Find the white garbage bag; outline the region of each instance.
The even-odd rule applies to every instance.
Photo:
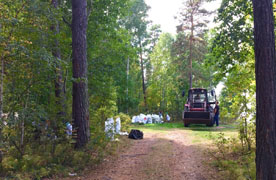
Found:
[[[119,116],[116,120],[116,124],[115,129],[116,134],[119,134],[121,129],[121,121]]]
[[[129,135],[128,132],[120,132],[119,135],[124,136],[128,136]]]
[[[147,116],[147,124],[152,124],[152,117],[149,113]]]
[[[114,119],[112,118],[108,118],[105,122],[105,130],[106,136],[112,140],[114,140]]]
[[[140,116],[136,116],[135,121],[135,123],[139,123],[140,119]]]
[[[139,123],[144,124],[146,124],[147,120],[147,119],[146,115],[142,114],[140,114],[139,119]]]
[[[159,115],[153,114],[152,117],[153,123],[160,123],[161,120],[160,119]]]
[[[167,118],[166,116],[168,122],[169,120],[170,122],[170,117],[167,113]]]
[[[136,123],[136,116],[133,116],[132,119],[132,123]]]

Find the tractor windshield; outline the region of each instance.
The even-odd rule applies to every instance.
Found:
[[[193,102],[198,103],[202,103],[206,101],[206,97],[205,93],[197,93],[192,95],[193,97]]]

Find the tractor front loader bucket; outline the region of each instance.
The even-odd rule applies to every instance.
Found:
[[[183,116],[183,120],[184,124],[186,127],[190,125],[188,124],[206,124],[208,126],[212,126],[213,124],[213,118],[212,113],[208,112],[193,111],[191,112],[184,112]]]

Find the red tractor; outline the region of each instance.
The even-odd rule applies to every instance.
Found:
[[[213,90],[209,92],[205,89],[201,88],[193,88],[188,91],[188,98],[184,108],[183,117],[184,126],[187,127],[191,124],[205,124],[208,126],[213,126],[214,124],[214,118],[213,107],[215,103],[216,98]],[[184,90],[182,95],[184,98],[185,94]]]

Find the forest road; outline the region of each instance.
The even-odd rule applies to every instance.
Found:
[[[83,176],[72,179],[99,180],[214,180],[221,179],[217,174],[216,169],[210,165],[211,158],[205,153],[210,146],[208,143],[193,143],[194,136],[193,138],[186,130],[173,129],[166,131],[148,132],[144,132],[144,140],[132,140],[132,145],[125,152],[121,152],[115,160],[106,160],[100,165]]]

